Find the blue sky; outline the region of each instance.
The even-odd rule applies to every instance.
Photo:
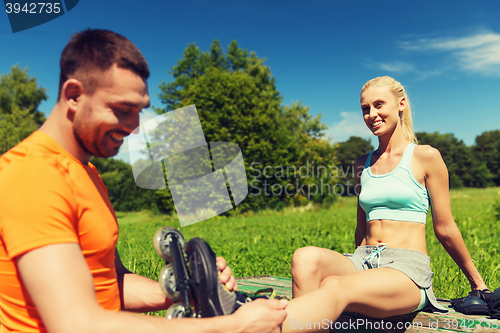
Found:
[[[0,13],[0,73],[8,73],[12,65],[19,64],[22,68],[29,67],[29,74],[36,77],[39,84],[48,89],[49,99],[40,106],[41,111],[49,114],[57,98],[59,54],[73,33],[90,27],[113,30],[124,35],[137,45],[147,59],[152,74],[149,81],[152,106],[161,106],[158,86],[162,80],[169,82],[173,79],[168,72],[181,56],[188,43],[195,43],[206,51],[215,38],[225,47],[233,40],[237,40],[240,46],[266,58],[266,64],[270,66],[285,105],[300,101],[309,107],[312,114],[321,113],[328,128],[327,134],[335,141],[344,141],[352,135],[371,137],[363,122],[359,105],[359,90],[368,79],[383,75],[393,76],[407,87],[413,107],[415,131],[451,133],[471,146],[476,136],[485,131],[500,129],[500,109],[498,99],[500,89],[500,2],[495,0],[481,1],[395,1],[391,0],[367,1],[225,1],[81,0],[74,9],[53,21],[19,33],[12,33],[6,13]]]

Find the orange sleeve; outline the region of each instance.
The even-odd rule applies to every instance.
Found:
[[[2,216],[0,223],[0,235],[3,240],[8,255],[11,259],[19,255],[39,247],[59,243],[78,243],[76,216],[77,212],[75,200],[71,188],[66,180],[64,168],[58,167],[56,159],[49,164],[45,158],[34,156],[10,165],[3,169],[0,184],[1,191],[0,198],[0,209]]]

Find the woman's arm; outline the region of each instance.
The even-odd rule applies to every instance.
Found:
[[[359,199],[358,197],[357,212],[357,224],[355,234],[355,243],[356,247],[360,246],[362,242],[366,235],[366,214],[359,204]],[[368,155],[363,155],[357,159],[356,164],[356,182],[355,193],[359,196],[361,189],[360,181],[361,175]]]
[[[447,168],[438,150],[429,146],[418,146],[419,150],[415,149],[415,154],[419,161],[422,161],[426,178],[425,183],[430,195],[434,230],[437,238],[463,272],[471,284],[471,289],[478,289],[482,290],[487,288],[481,276],[474,265],[464,242],[461,234],[452,216],[449,192],[449,184]]]

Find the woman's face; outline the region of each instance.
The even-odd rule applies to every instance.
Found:
[[[392,131],[397,127],[400,122],[400,111],[403,111],[406,107],[406,102],[405,98],[396,98],[392,92],[388,88],[382,87],[369,87],[361,95],[361,107],[365,123],[375,136],[379,136]]]

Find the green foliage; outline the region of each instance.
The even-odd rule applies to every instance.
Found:
[[[219,216],[203,222],[180,228],[186,239],[200,237],[206,240],[217,254],[226,258],[236,277],[267,275],[291,277],[291,260],[293,252],[298,248],[311,245],[331,249],[342,253],[354,251],[354,232],[356,225],[356,208],[357,202],[355,197],[342,197],[327,209],[306,210],[302,207],[296,208],[286,208],[280,212],[270,210],[244,216],[227,217]],[[500,253],[498,219],[495,219],[491,208],[495,200],[499,195],[500,188],[489,188],[485,189],[472,189],[450,190],[450,197],[454,218],[477,268],[488,286],[493,289],[500,285]],[[122,260],[128,268],[156,280],[159,272],[164,264],[154,252],[152,241],[155,231],[162,226],[180,227],[178,223],[172,216],[151,215],[143,212],[135,213],[119,214],[120,235],[118,247]],[[427,243],[428,255],[432,258],[431,267],[435,273],[433,285],[435,293],[438,297],[451,298],[464,296],[471,288],[466,278],[438,241],[433,232],[431,213],[427,220]]]
[[[480,135],[476,137],[475,144],[473,148],[475,155],[481,163],[483,165],[488,169],[491,174],[492,181],[498,186],[500,186],[500,130],[493,131],[484,132]]]
[[[497,222],[500,222],[500,193],[499,191],[499,196],[495,202],[494,207],[493,205],[494,215]]]
[[[243,71],[253,77],[259,90],[264,91],[275,98],[275,102],[280,103],[281,99],[275,87],[275,79],[271,75],[269,67],[264,65],[264,59],[259,59],[253,51],[249,56],[248,50],[242,50],[238,45],[236,41],[232,41],[229,46],[227,55],[224,56],[222,47],[217,39],[212,44],[210,51],[203,52],[193,43],[188,45],[184,52],[182,59],[172,69],[169,73],[173,75],[174,81],[170,83],[163,82],[160,86],[162,92],[159,96],[161,99],[162,103],[166,105],[165,109],[155,108],[157,114],[162,114],[166,111],[172,111],[186,104],[181,102],[184,98],[188,88],[194,81],[197,78],[204,75],[207,69],[212,68],[217,68],[224,71],[232,72]]]
[[[462,140],[456,139],[453,134],[445,134],[420,132],[416,134],[420,144],[425,145],[429,145],[439,150],[448,169],[450,185],[450,188],[460,188],[464,186],[469,187],[485,187],[490,185],[491,174],[485,165],[479,161],[474,157],[472,149],[464,144]]]
[[[21,70],[19,66],[17,65],[11,67],[11,73],[0,75],[0,155],[4,153],[31,134],[34,131],[44,122],[45,118],[42,112],[38,111],[38,107],[40,103],[48,98],[45,88],[38,87],[36,78],[33,78],[28,75],[28,69]]]
[[[136,185],[132,171],[131,166],[123,161],[111,158],[107,159],[92,157],[91,162],[98,170],[104,183],[108,190],[110,200],[115,210],[120,211],[138,211],[148,209],[154,209],[156,204],[156,198],[154,190],[143,189]]]
[[[2,74],[0,77],[0,114],[11,114],[17,110],[27,111],[29,114],[33,114],[38,125],[42,124],[44,120],[43,113],[37,110],[40,103],[48,98],[45,88],[38,87],[36,78],[28,76],[28,67],[23,70],[18,65],[16,65],[11,67],[11,74]]]
[[[30,135],[31,133],[39,128],[36,122],[30,114],[27,111],[15,110],[10,114],[6,114],[0,115],[0,155],[4,153],[16,145]]]
[[[163,104],[166,104],[166,110],[169,111],[174,110],[180,107],[180,102],[183,98],[183,93],[196,77],[203,75],[206,69],[209,65],[209,54],[202,52],[194,43],[188,45],[183,55],[183,59],[178,61],[178,65],[173,67],[169,73],[175,78],[174,82],[168,83],[163,82],[160,86],[162,92],[159,96]],[[164,113],[164,110],[160,109],[155,109],[158,114]]]
[[[216,40],[212,45],[210,51],[203,52],[193,44],[188,45],[181,60],[170,72],[174,78],[173,82],[160,85],[162,92],[160,97],[165,105],[165,109],[155,109],[159,114],[195,103],[207,142],[231,142],[241,147],[251,193],[238,207],[242,211],[284,207],[292,204],[296,206],[314,202],[320,204],[332,203],[335,198],[332,190],[335,179],[323,172],[320,176],[312,171],[313,166],[322,166],[326,168],[333,166],[335,161],[333,148],[330,143],[322,138],[324,127],[319,116],[314,117],[309,114],[309,108],[299,102],[289,106],[281,106],[281,97],[276,88],[275,81],[268,66],[252,52],[239,48],[235,40],[230,44],[227,54],[224,54],[220,43]],[[164,190],[160,194],[164,202],[170,203],[169,192]],[[302,167],[309,171],[303,176],[297,172]],[[170,206],[162,209],[171,210]]]
[[[244,50],[239,47],[238,46],[237,42],[233,40],[229,46],[228,49],[227,58],[229,67],[234,71],[242,70],[246,68],[247,68],[248,60],[248,51]]]
[[[338,162],[337,168],[338,167],[340,178],[339,182],[345,186],[347,190],[346,190],[345,194],[350,195],[356,194],[353,189],[356,183],[356,173],[363,171],[361,170],[355,170],[355,163],[357,158],[374,150],[370,140],[354,136],[351,136],[348,140],[337,144],[335,148],[335,152]]]
[[[374,150],[370,140],[355,136],[351,136],[347,141],[339,143],[336,147],[335,151],[337,156],[339,166],[347,166],[354,165],[355,161],[361,156],[369,153]]]
[[[174,204],[172,196],[168,187],[166,189],[162,189],[157,191],[156,192],[157,201],[156,199],[158,209],[161,213],[168,214],[173,213],[175,210]]]
[[[196,79],[189,88],[183,101],[184,105],[196,104],[202,127],[208,142],[232,142],[241,147],[243,156],[248,170],[250,164],[256,162],[265,165],[286,165],[286,141],[276,131],[281,125],[276,115],[276,109],[272,107],[272,102],[260,93],[254,81],[248,74],[241,72],[232,73],[223,71],[217,68],[211,68],[202,76]],[[276,201],[280,201],[280,197],[270,197],[268,204],[272,206]]]

